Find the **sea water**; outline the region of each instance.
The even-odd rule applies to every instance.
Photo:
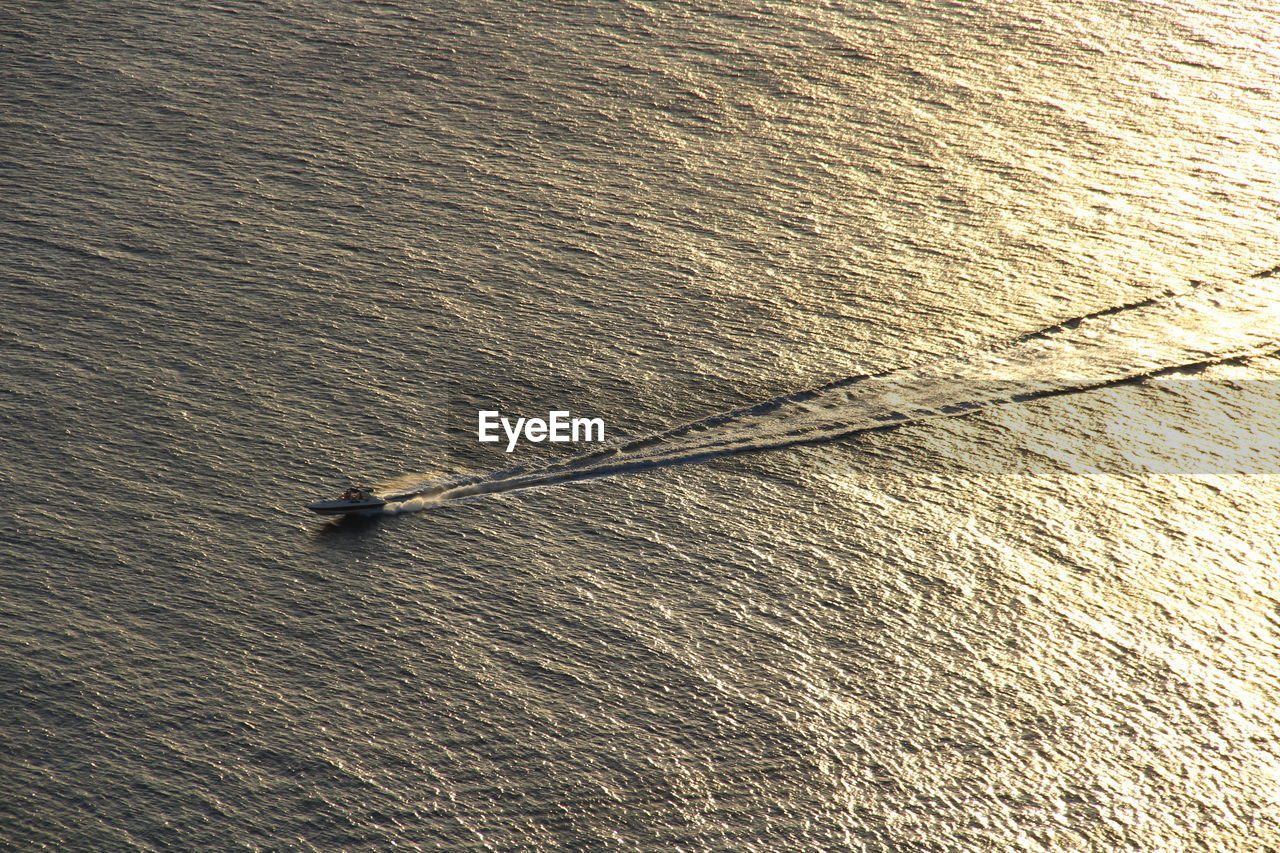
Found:
[[[0,846],[23,850],[1265,850],[1280,844],[1278,453],[1273,270],[1280,257],[1276,12],[1249,2],[596,2],[9,3],[2,16],[0,453],[6,493],[0,533]],[[605,447],[477,442],[477,413],[578,412],[609,424]],[[385,517],[332,525],[301,507],[342,490],[355,477],[403,497]]]

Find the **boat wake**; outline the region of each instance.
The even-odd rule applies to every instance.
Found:
[[[1004,346],[883,373],[844,378],[819,387],[720,414],[563,461],[410,484],[399,481],[387,497],[386,513],[409,512],[497,493],[517,491],[707,460],[722,456],[825,441],[926,420],[958,416],[986,408],[1135,381],[1176,370],[1280,351],[1280,270],[1279,266],[1229,285],[1206,285],[1096,312],[1023,336]]]

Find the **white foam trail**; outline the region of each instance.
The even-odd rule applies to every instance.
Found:
[[[705,419],[650,436],[560,462],[533,468],[518,468],[416,485],[417,497],[395,505],[395,512],[408,512],[483,495],[557,484],[738,453],[827,440],[863,431],[888,428],[922,420],[958,416],[985,408],[1130,381],[1180,367],[1273,352],[1280,347],[1280,266],[1235,285],[1206,287],[1091,314],[1022,338],[1006,346],[876,375],[852,378]]]
[[[396,515],[411,512],[416,512],[438,504],[438,500],[425,496],[418,496],[403,501],[395,502],[390,502],[382,508],[382,513],[388,515]]]

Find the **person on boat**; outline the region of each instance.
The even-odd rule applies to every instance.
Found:
[[[342,499],[354,502],[366,501],[372,497],[372,492],[370,487],[360,483],[349,488],[342,494]]]

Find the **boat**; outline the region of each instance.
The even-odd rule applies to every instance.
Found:
[[[318,514],[331,516],[346,515],[366,515],[378,513],[387,503],[385,499],[375,496],[369,486],[359,485],[347,489],[338,499],[319,501],[307,505],[307,508]]]

